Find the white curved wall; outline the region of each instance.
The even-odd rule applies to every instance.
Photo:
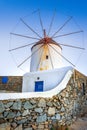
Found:
[[[45,45],[42,47],[41,48],[42,44],[38,44],[34,46],[33,47],[31,51],[32,51],[32,55],[34,52],[34,56],[33,54],[31,58],[30,70],[31,72],[34,71],[43,70],[47,70],[55,68],[58,68],[62,66],[62,58],[58,53],[62,54],[61,53],[61,49],[62,51],[61,47],[55,44],[51,44],[52,47]],[[48,55],[48,59],[46,59],[46,55]]]
[[[34,92],[35,90],[35,82],[38,81],[43,81],[44,85],[43,86],[43,91],[48,91],[56,87],[63,79],[68,70],[72,68],[69,67],[65,67],[63,68],[57,69],[46,71],[41,71],[26,73],[23,77],[23,81],[22,92]],[[38,78],[39,76],[39,80]]]

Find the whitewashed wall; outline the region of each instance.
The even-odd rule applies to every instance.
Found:
[[[68,71],[73,69],[70,67],[65,67],[63,68],[57,69],[46,71],[41,71],[26,73],[23,77],[23,81],[22,92],[34,92],[35,90],[35,81],[42,81],[44,82],[43,91],[48,91],[54,88],[60,84],[63,79]],[[39,80],[38,79],[39,76]]]

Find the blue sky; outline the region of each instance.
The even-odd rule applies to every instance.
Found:
[[[23,71],[18,68],[17,67],[12,58],[11,55],[8,50],[9,50],[10,33],[12,29],[16,24],[20,18],[21,17],[25,16],[38,9],[40,9],[43,13],[44,11],[44,19],[47,11],[50,15],[52,17],[54,11],[56,8],[56,12],[60,12],[62,14],[67,15],[75,17],[74,18],[77,22],[80,27],[84,32],[84,39],[82,35],[83,41],[81,38],[81,45],[83,45],[84,43],[85,50],[80,57],[79,61],[78,59],[78,65],[77,63],[76,69],[83,73],[83,74],[87,75],[87,1],[85,0],[0,0],[0,69],[0,75],[20,75],[24,74],[24,71]],[[75,55],[72,54],[73,60],[75,56],[77,51],[78,54],[78,51],[76,49],[75,51]],[[77,47],[79,44],[78,42]],[[33,22],[32,24],[34,24]],[[66,40],[67,42],[67,39]]]

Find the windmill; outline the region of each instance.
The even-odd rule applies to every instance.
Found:
[[[68,44],[63,44],[58,42],[57,43],[55,39],[64,37],[81,33],[84,31],[82,29],[68,33],[60,34],[58,33],[74,18],[70,16],[67,20],[65,20],[61,26],[50,36],[50,35],[52,28],[55,16],[55,12],[53,15],[47,32],[45,28],[44,28],[42,19],[39,10],[38,10],[34,13],[38,13],[40,26],[41,26],[42,34],[43,34],[42,36],[33,28],[22,18],[20,18],[20,22],[22,23],[24,27],[28,29],[28,31],[32,32],[32,36],[30,35],[23,34],[19,33],[11,32],[11,36],[18,38],[23,38],[27,39],[34,40],[34,42],[19,46],[10,48],[9,51],[12,52],[10,53],[15,52],[28,47],[29,49],[29,46],[31,50],[31,54],[26,57],[23,61],[16,66],[19,68],[23,65],[29,60],[31,59],[30,66],[30,72],[36,72],[46,70],[51,70],[57,68],[61,68],[62,64],[62,58],[74,67],[76,66],[68,59],[64,56],[62,54],[62,47],[74,48],[75,49],[84,50],[84,48],[79,46],[70,45]],[[34,23],[36,22],[34,21],[33,21]],[[23,55],[22,53],[21,55]]]

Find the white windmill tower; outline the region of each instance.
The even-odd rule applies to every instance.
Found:
[[[32,45],[32,49],[31,47],[32,54],[37,50],[38,50],[36,54],[32,56],[31,60],[30,71],[36,71],[40,70],[39,71],[52,69],[54,68],[58,68],[62,66],[62,59],[61,57],[62,53],[61,55],[62,48],[59,44],[52,40],[53,39],[47,36],[46,37],[46,33],[44,29],[44,38],[42,39],[33,46]],[[56,59],[58,59],[58,63],[57,64]],[[55,52],[56,50],[57,52],[57,53]],[[59,54],[59,55],[57,54],[58,52]]]
[[[51,37],[46,34],[46,30],[43,27],[41,17],[39,12],[40,23],[43,31],[43,37],[42,37],[33,29],[22,19],[20,19],[23,24],[35,34],[40,38],[39,39],[36,43],[32,43],[31,52],[31,55],[28,57],[22,62],[18,65],[18,67],[22,66],[25,62],[31,58],[30,67],[30,72],[24,74],[23,79],[22,93],[23,92],[31,92],[38,91],[36,92],[46,91],[50,90],[56,87],[63,79],[65,75],[71,68],[65,68],[67,69],[62,68],[62,59],[66,60],[68,62],[72,65],[74,66],[67,58],[62,55],[62,47],[60,46],[65,46],[78,49],[85,49],[80,47],[69,45],[57,43],[55,40],[52,39],[59,37],[70,35],[78,33],[83,32],[82,30],[77,31],[65,34],[59,35],[57,37],[58,32],[73,18],[71,17],[66,21],[64,23]],[[13,33],[12,31],[11,35],[18,36],[18,37],[22,37],[34,39],[38,39],[38,38],[32,37],[29,36],[16,33]],[[13,48],[9,50],[11,52],[28,46],[31,45],[31,44],[27,44],[22,46]],[[51,30],[52,22],[53,24],[53,19],[52,19],[49,30]],[[60,68],[62,69],[57,69]]]

